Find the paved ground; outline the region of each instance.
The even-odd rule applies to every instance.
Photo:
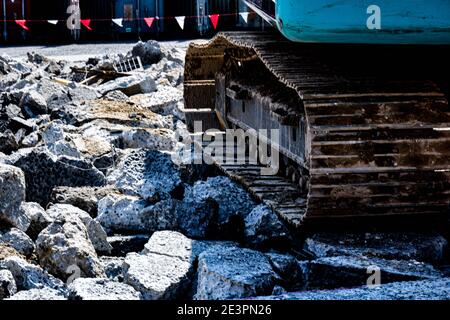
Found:
[[[108,54],[126,53],[131,49],[136,42],[116,42],[114,43],[100,43],[78,44],[51,46],[10,46],[0,48],[0,54],[5,53],[14,58],[20,58],[25,57],[27,52],[37,52],[46,56],[57,60],[60,59],[78,61],[85,60],[90,57],[97,56],[102,56]],[[192,40],[184,41],[166,41],[161,43],[165,45],[186,48]]]

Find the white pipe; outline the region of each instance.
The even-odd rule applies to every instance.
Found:
[[[155,1],[156,7],[156,12],[155,16],[158,17],[159,17],[159,0],[157,0]],[[159,19],[156,19],[157,29],[157,35],[159,35]]]
[[[142,14],[141,16],[140,0],[137,0],[137,31],[139,40],[140,40],[141,24],[141,19],[140,21]]]
[[[3,0],[3,6],[4,22],[4,29],[3,36],[4,34],[4,39],[6,42],[8,38],[7,27],[7,23],[6,6],[6,0]]]

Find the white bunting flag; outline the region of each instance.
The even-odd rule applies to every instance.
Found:
[[[117,19],[112,19],[113,22],[120,27],[123,27],[123,18],[115,18]]]
[[[175,18],[182,30],[184,30],[185,24],[185,16],[179,16],[175,17]]]
[[[48,20],[48,24],[49,23],[53,25],[56,25],[58,22],[58,20]]]
[[[248,22],[248,18],[249,12],[244,12],[240,13],[241,16],[247,25]]]

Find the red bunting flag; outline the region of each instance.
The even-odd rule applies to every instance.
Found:
[[[152,18],[144,18],[144,20],[148,26],[150,29],[152,25],[155,19],[156,18],[150,17]]]
[[[91,19],[80,19],[81,24],[85,27],[90,31],[94,30],[90,27]]]
[[[209,17],[213,25],[214,29],[217,29],[217,27],[219,19],[219,14],[212,14],[214,15],[209,15]]]
[[[24,30],[29,31],[29,29],[26,25],[26,20],[15,20],[16,24],[22,27]]]

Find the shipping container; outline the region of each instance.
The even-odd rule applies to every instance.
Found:
[[[42,42],[43,41],[52,42],[62,40],[69,40],[68,35],[69,35],[66,20],[68,18],[67,11],[69,0],[30,0],[30,13],[28,25],[30,29],[29,34],[29,38],[30,40]],[[51,24],[47,22],[50,20],[57,20],[57,24]]]
[[[198,35],[197,21],[196,17],[197,13],[196,8],[196,0],[174,1],[176,0],[165,0],[165,6],[166,18],[164,19],[165,31],[165,35],[173,38],[190,37]],[[182,29],[176,19],[176,17],[182,17],[186,17],[184,23],[184,29]]]
[[[105,39],[112,38],[113,33],[112,31],[113,25],[112,19],[114,16],[115,3],[118,1],[112,0],[79,0],[80,9],[81,13],[81,19],[90,19],[92,20],[90,25],[93,31],[89,31],[85,28],[81,27],[82,37],[84,39],[96,39],[100,38]]]
[[[249,12],[242,0],[188,0],[184,1],[166,0],[166,12],[168,17],[165,22],[167,33],[172,36],[211,36],[215,31],[210,20],[209,15],[216,14],[220,14],[217,30],[231,30],[247,28],[251,25],[253,27],[259,27],[259,25],[255,25],[254,21],[261,21],[257,15],[253,14],[249,16],[249,24],[245,23],[239,15],[240,12]],[[184,33],[180,33],[181,29],[174,17],[178,16],[186,16]]]
[[[115,9],[114,18],[123,18],[123,28],[114,25],[114,32],[143,35],[148,34],[158,35],[164,32],[165,2],[164,0],[116,0],[114,7]],[[150,28],[144,20],[146,18],[155,18],[157,17],[161,17],[161,19],[155,19]]]
[[[29,35],[31,39],[41,42],[44,41],[50,42],[59,41],[69,41],[73,40],[75,35],[79,35],[83,40],[96,39],[112,39],[112,20],[115,0],[31,0],[30,22],[26,22],[30,27]],[[75,32],[68,29],[68,21],[70,16],[68,9],[70,5],[78,6],[80,10],[81,19],[92,19],[91,25],[92,31],[88,30],[80,25],[80,30]],[[57,24],[52,24],[48,22],[50,20],[57,20]]]
[[[15,20],[24,20],[29,18],[30,12],[30,0],[17,0],[13,1],[9,0],[1,0],[1,5],[0,14],[2,21],[0,29],[3,41],[13,41],[13,42],[26,40],[27,36],[27,32],[21,27],[15,23]]]
[[[0,28],[2,40],[14,41],[27,39],[29,41],[53,43],[77,40],[110,40],[129,35],[129,39],[168,38],[190,38],[202,36],[208,37],[216,33],[208,16],[212,14],[220,14],[217,30],[228,30],[260,27],[260,18],[255,14],[251,14],[248,18],[248,24],[238,14],[249,10],[241,0],[98,0],[0,0],[6,9],[6,17],[3,13],[3,6],[0,6],[0,15],[4,20]],[[79,6],[81,19],[91,19],[90,30],[81,25],[79,31],[69,30],[67,24],[70,14],[66,11],[70,5]],[[26,19],[30,30],[26,31],[15,23],[14,19]],[[183,30],[175,17],[186,16]],[[145,22],[145,18],[156,18],[151,27]],[[123,28],[115,23],[111,19],[123,19]],[[48,20],[57,21],[57,23],[49,23]]]

